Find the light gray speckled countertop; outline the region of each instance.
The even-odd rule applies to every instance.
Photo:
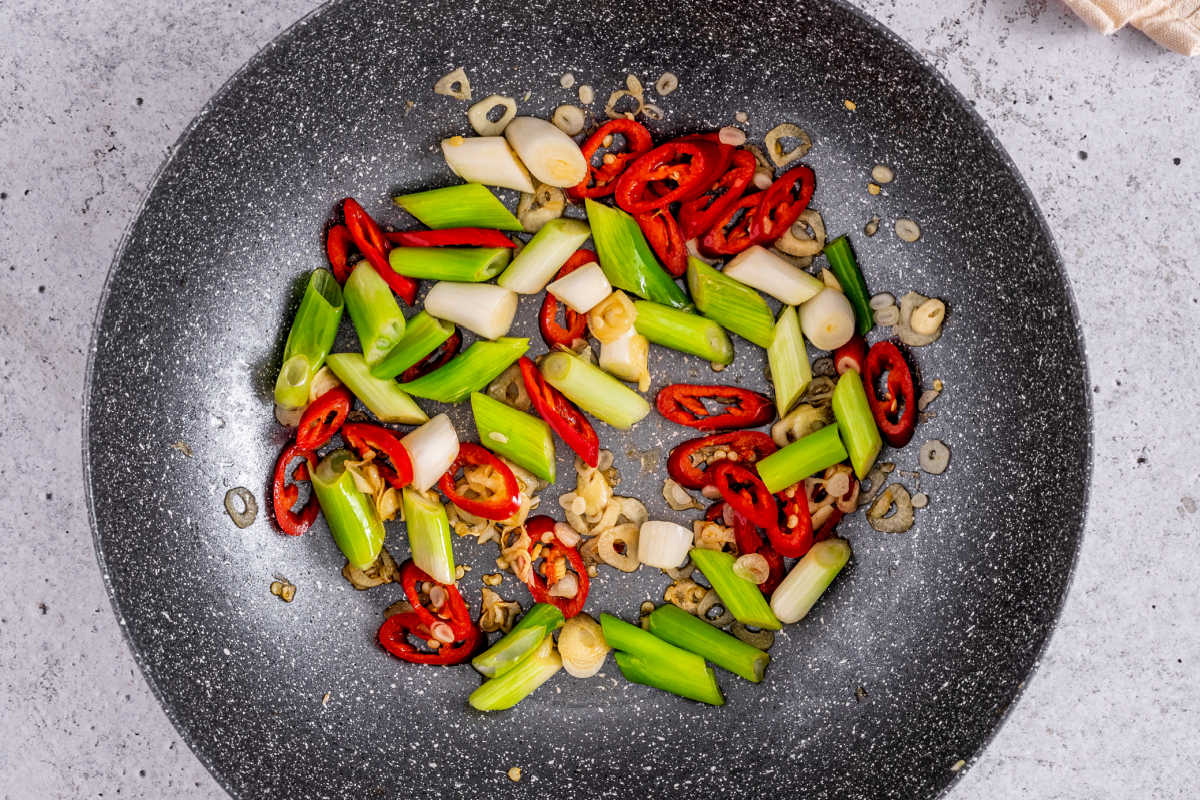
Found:
[[[1095,468],[1090,517],[1073,587],[1040,669],[1006,725],[952,794],[953,800],[1193,798],[1200,789],[1194,732],[1200,727],[1200,689],[1197,685],[1200,557],[1200,401],[1200,229],[1200,63],[1166,53],[1132,30],[1105,40],[1048,0],[975,0],[950,13],[920,0],[864,0],[860,5],[909,41],[975,103],[1029,183],[1058,240],[1081,312],[1095,394]],[[0,483],[0,798],[213,798],[224,796],[160,711],[122,639],[99,577],[84,505],[80,457],[80,410],[87,346],[100,289],[117,243],[161,161],[206,99],[252,54],[314,5],[312,0],[278,0],[269,8],[203,0],[186,4],[5,0],[0,11],[0,290],[7,312],[0,319]]]

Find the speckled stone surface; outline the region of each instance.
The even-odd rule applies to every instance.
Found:
[[[1197,236],[1187,214],[1195,202],[1198,73],[1194,64],[1156,51],[1132,32],[1102,41],[1054,6],[989,3],[943,18],[914,4],[865,6],[941,67],[987,119],[1024,174],[1057,236],[1077,298],[1090,354],[1096,416],[1095,492],[1075,585],[1042,666],[1000,734],[951,797],[1188,797],[1199,778],[1186,753],[1198,698],[1187,676],[1200,651],[1187,626],[1198,608],[1192,591],[1197,487],[1194,422],[1195,377],[1163,366],[1162,341],[1178,354],[1197,348]],[[266,19],[249,19],[222,6],[195,5],[184,19],[162,6],[132,14],[98,4],[59,13],[18,3],[0,7],[0,21],[18,45],[0,53],[0,77],[13,98],[0,116],[0,248],[11,315],[1,323],[10,346],[0,361],[6,420],[1,468],[11,490],[4,496],[1,604],[0,797],[213,797],[221,794],[155,704],[118,632],[94,564],[82,498],[77,421],[88,332],[108,260],[163,154],[215,88],[249,55],[309,7],[281,6]],[[334,695],[324,724],[339,726],[372,697]],[[1127,345],[1130,320],[1147,321],[1160,331],[1151,347]],[[270,656],[289,669],[293,644],[265,632]],[[297,679],[297,704],[318,703],[325,688]],[[218,541],[206,541],[205,558],[233,560]],[[291,735],[320,740],[325,730],[299,724]],[[251,613],[263,600],[247,595],[231,613]],[[155,451],[164,468],[182,473],[191,467]],[[186,630],[187,619],[162,622],[169,636]],[[251,762],[262,750],[250,742],[243,757]],[[153,443],[173,440],[165,429],[153,432]],[[1137,100],[1144,91],[1159,99],[1153,105]],[[462,687],[428,685],[453,695]]]

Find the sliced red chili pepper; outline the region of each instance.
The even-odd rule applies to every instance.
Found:
[[[867,355],[864,382],[868,401],[877,425],[884,439],[893,447],[904,447],[911,439],[915,429],[917,412],[913,377],[904,356],[895,344],[885,341],[873,345]],[[882,395],[878,395],[878,381],[887,372],[887,390]]]
[[[358,250],[371,265],[388,286],[410,306],[414,304],[417,288],[417,282],[396,272],[389,264],[387,254],[390,244],[379,226],[353,197],[343,199],[342,208],[346,226]]]
[[[518,511],[521,503],[519,486],[511,469],[498,457],[478,443],[465,442],[460,444],[458,455],[448,471],[439,480],[439,488],[452,503],[468,513],[486,519],[497,521],[506,520]],[[489,497],[468,497],[458,492],[455,485],[455,477],[459,469],[465,466],[486,466],[492,468],[501,478],[504,488]]]
[[[380,645],[392,655],[410,663],[438,665],[451,665],[465,662],[473,655],[481,639],[481,634],[478,628],[473,624],[461,635],[456,643],[444,644],[434,651],[420,651],[407,639],[411,634],[426,642],[433,638],[428,628],[415,612],[402,612],[391,616],[381,625],[377,635]]]
[[[299,421],[295,439],[298,446],[304,450],[315,451],[329,441],[340,429],[351,409],[353,398],[350,392],[343,386],[336,386],[323,393],[306,408]]]
[[[618,179],[629,162],[650,150],[653,145],[651,135],[645,127],[635,121],[627,119],[617,119],[604,123],[586,140],[581,149],[588,164],[588,171],[582,183],[568,189],[567,194],[573,202],[581,202],[586,198],[598,198],[612,194]],[[606,147],[604,141],[607,137],[621,135],[625,141],[625,152],[608,152],[605,156],[612,156],[611,161],[595,166],[592,162],[598,151]]]
[[[455,584],[445,584],[435,581],[410,559],[401,564],[399,568],[401,585],[408,601],[417,617],[426,628],[431,630],[437,622],[447,622],[456,636],[460,639],[465,636],[473,625],[466,602]],[[435,611],[429,609],[422,603],[419,591],[419,584],[425,582],[434,583],[442,588],[447,596],[441,608]]]
[[[403,489],[412,481],[413,468],[410,456],[400,439],[393,431],[378,425],[363,423],[345,423],[340,431],[348,446],[352,448],[364,459],[372,453],[384,479],[396,489]]]
[[[547,383],[532,360],[523,355],[518,361],[525,387],[537,412],[558,436],[588,465],[594,467],[598,466],[599,448],[598,436],[589,421],[566,397]]]
[[[736,201],[700,239],[699,247],[702,252],[711,256],[736,254],[757,243],[752,231],[754,220],[758,212],[763,193],[759,192],[745,195]]]
[[[685,240],[676,219],[667,208],[659,208],[647,213],[635,215],[635,219],[652,248],[668,272],[674,277],[679,277],[686,271],[688,254]]]
[[[293,510],[300,496],[299,487],[294,483],[288,484],[288,467],[294,459],[301,458],[308,468],[302,473],[299,467],[291,475],[293,482],[307,479],[309,469],[315,468],[314,457],[312,452],[292,443],[280,455],[276,463],[273,478],[273,491],[272,495],[274,516],[277,524],[284,534],[298,536],[306,532],[316,519],[319,509],[315,495],[311,493],[305,505],[298,511]]]
[[[780,521],[766,530],[773,546],[780,555],[792,558],[801,557],[810,549],[814,541],[812,522],[804,482],[802,481],[780,492],[777,496],[781,504]]]
[[[704,481],[715,486],[734,512],[741,515],[758,527],[772,531],[778,524],[778,508],[775,498],[767,489],[757,474],[738,463],[727,460],[722,460],[710,466],[705,472]]]
[[[708,483],[705,473],[706,467],[718,462],[705,463],[716,452],[723,449],[736,456],[737,463],[750,464],[776,451],[778,447],[768,434],[757,431],[734,431],[695,438],[681,443],[671,451],[668,461],[668,471],[672,479],[688,489],[701,489]]]
[[[576,340],[586,338],[587,330],[587,315],[579,313],[563,304],[565,326],[559,324],[557,320],[559,301],[552,293],[546,291],[539,314],[539,326],[542,336],[549,348],[553,350],[560,346],[570,348]],[[598,256],[594,251],[586,249],[578,249],[559,270],[555,276],[556,280],[589,263],[598,262]]]
[[[789,229],[810,202],[815,188],[815,176],[811,168],[801,165],[786,172],[772,183],[762,194],[760,207],[752,220],[750,235],[756,242],[761,244],[773,242]]]
[[[833,536],[837,525],[843,517],[844,513],[840,509],[834,508],[829,516],[819,529],[814,533],[813,540],[814,543],[822,541]]]
[[[714,165],[721,164],[722,154],[720,147],[712,142],[697,138],[682,138],[667,142],[640,156],[630,164],[618,180],[614,193],[614,198],[618,206],[631,214],[643,214],[698,195],[706,190],[720,173],[714,174]],[[669,189],[661,195],[648,190],[649,184],[665,181]]]
[[[349,229],[344,224],[335,224],[328,230],[325,243],[327,258],[336,280],[343,284],[350,274],[350,268],[348,254],[353,242]]]
[[[568,618],[575,616],[583,609],[590,586],[586,567],[577,548],[564,546],[557,538],[548,543],[543,541],[543,534],[550,533],[552,537],[556,521],[546,515],[538,515],[527,520],[525,526],[530,539],[529,549],[531,553],[540,545],[539,557],[544,559],[540,574],[538,568],[531,568],[531,580],[526,583],[535,602],[550,603],[556,607]],[[547,567],[564,558],[577,577],[577,592],[573,598],[553,596],[549,593],[553,582],[548,582],[544,574]]]
[[[849,341],[835,350],[833,355],[836,372],[839,376],[848,370],[853,370],[861,375],[865,373],[866,356],[867,352],[866,342],[861,335],[855,334]]]
[[[735,543],[740,554],[759,553],[767,561],[769,572],[767,581],[758,586],[763,594],[769,596],[782,581],[785,573],[783,558],[769,541],[765,541],[754,524],[742,515],[735,512],[733,514]]]
[[[460,227],[436,230],[418,231],[386,232],[385,237],[391,244],[399,246],[418,247],[462,246],[515,248],[515,243],[500,230],[476,227]]]
[[[416,364],[404,371],[399,379],[402,383],[414,380],[443,366],[456,356],[461,348],[462,338],[460,332],[456,329],[440,346]]]
[[[757,165],[753,154],[748,151],[738,149],[732,153],[730,166],[705,193],[682,204],[678,213],[679,226],[684,239],[688,240],[699,237],[709,230],[736,204],[752,181]]]
[[[662,388],[656,396],[656,406],[660,414],[672,422],[701,430],[715,430],[756,427],[770,421],[774,416],[774,405],[771,399],[759,393],[739,387],[715,385],[672,384]],[[722,409],[717,413],[711,413],[705,404],[705,400],[720,404]]]

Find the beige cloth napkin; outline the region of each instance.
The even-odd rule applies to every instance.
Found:
[[[1110,34],[1127,24],[1131,24],[1163,46],[1181,54],[1191,56],[1200,54],[1200,0],[1063,0],[1072,10],[1093,28],[1105,34]]]

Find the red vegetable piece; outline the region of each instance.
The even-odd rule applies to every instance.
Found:
[[[662,388],[656,398],[656,406],[660,414],[672,422],[702,430],[716,430],[755,427],[769,422],[774,416],[774,405],[769,397],[740,387],[685,384],[672,384]],[[706,399],[720,404],[724,407],[717,413],[710,413],[704,403]]]
[[[853,370],[861,375],[865,374],[867,348],[865,341],[861,335],[855,334],[850,340],[834,351],[833,355],[836,372],[839,376],[848,370]]]
[[[344,224],[335,224],[327,231],[325,243],[327,258],[336,280],[343,284],[350,274],[350,267],[348,261],[348,254],[353,242],[349,229]]]
[[[416,364],[404,371],[399,379],[401,383],[412,381],[443,366],[456,356],[461,348],[462,338],[457,328],[440,346]]]
[[[384,478],[393,488],[402,489],[411,482],[413,475],[413,468],[409,454],[398,436],[389,429],[378,425],[366,423],[347,423],[342,426],[341,433],[347,444],[359,454],[361,460],[373,454]]]
[[[526,389],[537,412],[558,436],[588,465],[594,467],[598,466],[599,446],[598,437],[593,427],[583,414],[563,395],[547,383],[532,360],[523,355],[518,361]]]
[[[392,655],[410,663],[441,665],[451,665],[465,662],[473,655],[481,639],[481,633],[473,623],[454,643],[444,644],[434,651],[420,651],[409,640],[409,636],[414,636],[426,642],[433,638],[429,629],[415,612],[402,612],[389,617],[380,627],[377,636],[380,645]]]
[[[735,202],[717,221],[700,240],[699,249],[710,256],[738,254],[753,244],[759,243],[751,231],[764,193],[758,192],[745,195]]]
[[[354,198],[344,198],[342,206],[345,224],[358,250],[390,288],[410,306],[414,304],[417,288],[416,281],[401,275],[391,268],[386,255],[391,245],[379,226]]]
[[[830,538],[834,535],[836,526],[844,516],[843,512],[835,507],[830,515],[822,525],[820,529],[815,532],[813,538],[814,543]]]
[[[456,637],[460,639],[466,636],[473,625],[467,605],[456,585],[439,583],[418,567],[411,559],[402,563],[399,568],[401,586],[409,603],[413,608],[413,612],[427,629],[432,630],[434,625],[439,622],[448,622]],[[426,608],[422,602],[418,585],[425,582],[436,584],[445,591],[446,599],[441,608],[434,610]]]
[[[688,254],[685,240],[676,219],[667,208],[658,208],[652,211],[634,217],[655,253],[662,262],[668,273],[675,277],[683,275],[686,270]]]
[[[301,458],[308,468],[301,474],[299,468],[291,475],[294,482],[308,477],[308,470],[315,468],[314,454],[294,443],[284,449],[277,460],[273,477],[273,491],[272,496],[274,516],[277,524],[283,533],[293,536],[298,536],[306,532],[315,520],[319,511],[315,494],[311,494],[303,507],[298,511],[293,510],[300,493],[297,485],[288,483],[288,468],[294,459]]]
[[[526,583],[535,602],[549,603],[556,607],[568,618],[575,616],[583,609],[590,586],[586,567],[577,548],[564,546],[557,538],[548,543],[542,541],[545,533],[553,534],[556,520],[544,515],[538,515],[527,520],[525,526],[530,539],[529,549],[531,554],[539,543],[542,547],[539,556],[544,559],[540,573],[536,566],[531,571],[531,580]],[[571,598],[552,596],[549,592],[552,585],[545,577],[545,569],[560,559],[564,559],[577,576],[577,593]]]
[[[304,450],[315,451],[328,442],[340,429],[351,409],[353,398],[350,392],[343,386],[337,386],[328,390],[311,403],[305,410],[299,421],[296,436],[296,444]]]
[[[465,442],[460,444],[458,455],[448,471],[439,480],[438,487],[450,501],[466,512],[482,518],[497,521],[505,520],[514,515],[520,508],[520,495],[518,483],[511,469],[498,457],[478,443]],[[489,497],[471,498],[459,493],[455,486],[455,475],[463,466],[488,466],[500,475],[504,489]]]
[[[756,160],[751,152],[739,149],[732,154],[730,166],[705,193],[682,204],[677,215],[683,239],[688,240],[699,237],[709,230],[738,202],[753,179],[756,168]]]
[[[777,497],[782,505],[779,522],[766,530],[772,545],[780,555],[791,558],[798,558],[804,555],[811,547],[814,541],[811,516],[809,511],[808,500],[803,480],[779,493]]]
[[[543,339],[551,350],[560,347],[570,348],[576,340],[586,338],[587,330],[587,315],[579,313],[564,304],[564,316],[565,326],[558,323],[557,319],[559,300],[550,293],[546,291],[539,314],[539,326]],[[586,249],[578,249],[559,270],[555,277],[556,280],[589,263],[598,262],[598,256],[594,251]]]
[[[750,234],[757,244],[772,243],[787,231],[809,204],[815,188],[815,176],[811,168],[801,165],[786,172],[772,183],[762,195],[760,207],[752,220]]]
[[[600,126],[585,142],[581,149],[588,164],[588,172],[581,183],[567,190],[568,195],[573,202],[581,202],[586,198],[597,198],[606,196],[612,193],[619,177],[630,162],[650,150],[653,145],[649,131],[639,123],[628,119],[617,119]],[[608,163],[602,163],[598,166],[592,163],[597,153],[607,147],[603,142],[608,136],[619,136],[624,137],[626,152],[609,152],[605,154],[612,157]]]
[[[436,230],[420,231],[386,232],[385,237],[390,243],[397,246],[421,247],[460,246],[515,248],[515,243],[501,231],[492,229],[475,227],[462,227]]]
[[[668,471],[672,479],[687,489],[701,489],[707,484],[705,468],[719,462],[706,462],[716,451],[723,450],[737,456],[737,463],[750,464],[776,451],[778,447],[768,434],[757,431],[732,431],[688,440],[678,445],[672,450],[668,459]]]
[[[727,460],[722,460],[710,466],[705,473],[705,482],[715,486],[734,512],[744,517],[756,526],[767,530],[769,536],[778,525],[778,508],[775,499],[755,472],[737,463]],[[772,542],[781,554],[787,554],[779,548],[772,535]]]
[[[884,439],[893,447],[904,447],[911,439],[915,429],[917,413],[914,383],[910,369],[902,353],[895,344],[885,341],[874,344],[867,355],[864,382],[868,401],[877,425]],[[878,392],[879,379],[887,373],[887,390],[881,396]]]
[[[613,196],[618,206],[633,215],[643,214],[698,195],[706,190],[720,173],[714,174],[714,166],[721,163],[723,155],[719,145],[699,138],[682,138],[667,142],[640,156],[627,167],[617,183]],[[661,194],[649,190],[650,184],[661,181],[667,190]]]

